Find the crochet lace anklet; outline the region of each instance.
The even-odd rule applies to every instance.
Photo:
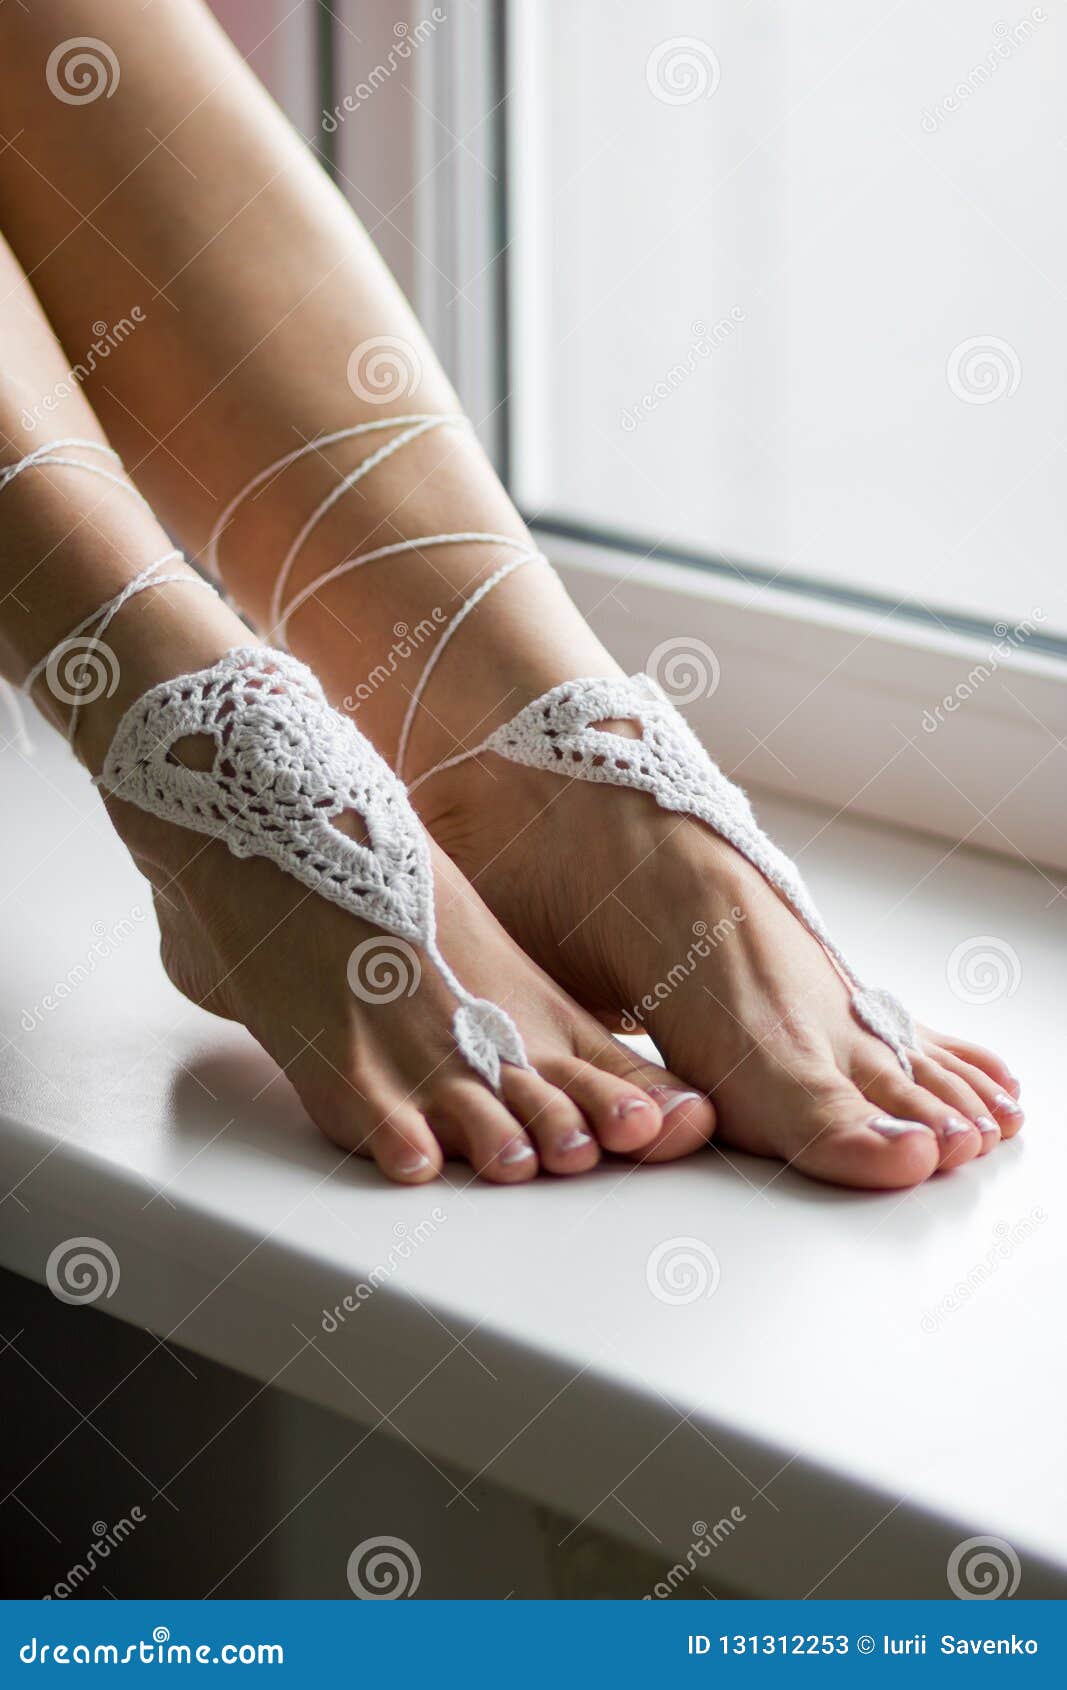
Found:
[[[908,1052],[916,1047],[917,1035],[911,1016],[890,992],[864,986],[829,935],[796,866],[759,828],[745,793],[722,773],[673,704],[647,674],[617,679],[582,678],[561,684],[539,697],[475,747],[439,763],[412,783],[411,791],[436,774],[490,751],[512,762],[594,782],[646,791],[663,810],[700,820],[741,853],[778,892],[835,963],[851,988],[851,1008],[858,1021],[891,1048],[909,1079],[913,1073]],[[624,738],[597,725],[613,719],[633,722],[642,730],[640,739]]]
[[[219,548],[224,534],[245,500],[295,462],[340,442],[395,429],[400,431],[344,476],[304,522],[283,559],[272,592],[269,608],[270,640],[285,650],[288,623],[297,611],[325,587],[360,567],[411,552],[423,552],[446,545],[467,544],[490,546],[510,555],[466,599],[435,645],[413,687],[399,737],[396,764],[398,774],[402,771],[412,728],[430,676],[458,627],[488,592],[526,563],[537,561],[551,567],[541,551],[515,537],[481,530],[426,534],[377,547],[347,559],[316,577],[285,602],[285,593],[300,552],[315,528],[342,496],[371,474],[379,465],[417,439],[439,428],[469,428],[469,421],[463,414],[418,413],[410,415],[380,418],[320,436],[286,454],[261,471],[230,500],[217,519],[203,553],[204,564],[216,580],[220,579]]]
[[[400,782],[352,722],[331,707],[313,673],[287,653],[254,646],[234,649],[209,668],[156,685],[128,710],[118,727],[98,783],[105,790],[162,819],[223,841],[235,857],[263,856],[311,890],[359,918],[423,949],[459,1003],[451,1024],[456,1046],[471,1068],[499,1091],[502,1062],[529,1067],[519,1032],[504,1010],[467,992],[443,956],[437,942],[432,873],[427,838]],[[185,767],[173,754],[176,743],[190,736],[207,736],[214,744],[213,767],[207,772]],[[334,823],[345,812],[358,814],[366,839],[353,840]]]
[[[210,668],[160,683],[129,707],[119,724],[96,784],[104,791],[165,820],[222,841],[235,857],[261,856],[349,913],[423,949],[458,1002],[452,1025],[456,1046],[472,1070],[499,1091],[502,1062],[529,1068],[520,1033],[503,1009],[466,991],[438,948],[429,842],[400,782],[350,719],[333,710],[311,671],[284,652],[253,646],[232,649]],[[78,663],[89,666],[103,634],[119,611],[140,591],[173,582],[216,590],[198,575],[159,572],[183,554],[173,550],[147,567],[108,602],[81,622],[33,667],[22,686],[26,693],[76,647]],[[43,446],[0,473],[0,491],[26,469],[55,464],[93,472],[145,502],[136,487],[108,469],[63,455],[74,447],[121,462],[110,448],[89,440],[66,439]],[[176,743],[191,736],[208,737],[215,747],[210,771],[189,769],[173,754]],[[358,815],[366,838],[353,841],[333,822],[346,812]],[[76,697],[67,735],[74,738],[80,701]]]
[[[647,792],[661,808],[702,821],[757,867],[826,951],[851,988],[851,1007],[858,1021],[892,1049],[905,1073],[911,1076],[909,1052],[917,1043],[912,1017],[889,992],[864,986],[830,937],[796,867],[759,828],[745,794],[722,774],[674,706],[648,676],[617,680],[579,679],[553,688],[472,749],[442,760],[412,784],[411,791],[435,774],[491,751],[511,761],[600,783],[631,787]],[[316,578],[284,605],[285,590],[302,545],[329,508],[387,457],[433,428],[464,426],[463,416],[416,415],[377,420],[321,437],[280,459],[248,484],[221,514],[206,555],[216,569],[219,537],[241,503],[252,492],[301,456],[343,439],[392,428],[402,431],[345,477],[304,524],[283,561],[272,595],[271,616],[282,634],[293,613],[322,587],[359,566],[403,553],[449,543],[487,543],[508,548],[513,555],[474,590],[445,627],[413,687],[399,737],[396,767],[402,777],[413,724],[433,671],[461,624],[493,588],[519,567],[544,555],[511,537],[477,532],[428,535],[372,550],[348,560]],[[634,721],[641,729],[641,741],[619,738],[596,725],[612,719]]]
[[[99,669],[102,636],[116,614],[129,599],[145,589],[173,583],[200,587],[215,592],[210,582],[184,572],[158,573],[169,562],[186,560],[179,550],[170,550],[133,578],[112,600],[83,620],[30,670],[20,688],[27,697],[43,674],[47,675],[50,692],[72,708],[67,727],[68,742],[74,744],[82,703],[98,695]],[[150,510],[140,491],[129,481],[98,463],[64,455],[72,449],[106,456],[122,469],[121,460],[113,449],[96,441],[74,437],[46,443],[0,472],[0,492],[28,469],[55,466],[76,468],[111,483]]]

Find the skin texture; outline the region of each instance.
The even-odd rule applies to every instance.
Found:
[[[705,1141],[714,1120],[709,1102],[622,1047],[525,957],[443,853],[433,847],[440,945],[471,990],[505,1005],[521,1031],[534,1072],[506,1066],[499,1098],[477,1079],[456,1051],[450,1031],[455,1002],[430,964],[416,992],[390,1003],[362,999],[350,989],[347,964],[354,947],[379,933],[261,859],[236,860],[223,845],[150,816],[117,797],[107,798],[110,819],[154,890],[164,967],[177,987],[194,1002],[245,1025],[287,1073],[313,1120],[341,1147],[373,1156],[388,1176],[413,1184],[435,1177],[445,1155],[463,1157],[483,1177],[503,1184],[527,1180],[539,1170],[575,1174],[595,1166],[603,1150],[658,1159],[685,1153]],[[29,469],[4,489],[0,553],[0,666],[6,678],[20,685],[37,659],[171,545],[153,517],[130,493],[68,466]],[[81,708],[75,749],[98,774],[120,716],[150,685],[211,664],[230,648],[249,643],[248,629],[215,595],[174,583],[131,598],[106,631],[106,643],[118,684]],[[9,353],[0,414],[10,464],[44,442],[21,426],[18,403],[61,382],[66,363],[11,253],[0,247],[1,314]],[[105,439],[81,393],[67,398],[48,438]],[[58,727],[65,727],[70,712],[44,676],[33,696]],[[177,748],[189,766],[210,767],[211,742],[194,737]]]
[[[141,300],[145,321],[84,385],[102,420],[168,527],[194,552],[203,548],[219,514],[247,482],[299,443],[373,417],[456,410],[456,397],[362,227],[305,153],[196,0],[155,0],[149,32],[134,7],[106,17],[92,0],[60,0],[46,9],[0,11],[0,89],[16,140],[0,157],[0,213],[12,244],[72,358],[90,342],[92,320],[117,321]],[[854,1023],[840,979],[817,945],[755,872],[702,826],[660,813],[650,798],[514,768],[490,756],[427,782],[417,796],[430,831],[520,947],[600,1021],[613,1026],[689,948],[694,924],[742,909],[733,931],[649,1017],[648,1029],[683,1086],[715,1099],[721,1142],[785,1159],[809,1174],[848,1185],[903,1186],[976,1157],[1019,1129],[1018,1086],[996,1056],[926,1032],[910,1084],[882,1045]],[[478,740],[547,688],[574,675],[616,675],[619,670],[546,568],[530,564],[480,604],[436,669],[411,741],[411,774]],[[335,702],[352,699],[360,728],[391,758],[417,668],[361,689],[392,658],[397,626],[446,621],[500,558],[457,544],[360,570],[318,593],[291,619],[289,644],[320,673]],[[440,429],[391,459],[337,503],[297,558],[292,591],[357,551],[418,534],[477,529],[524,538],[523,525],[472,436]],[[269,639],[270,590],[286,551],[310,511],[369,448],[351,440],[301,459],[243,506],[222,540],[226,584]],[[115,96],[76,108],[54,100],[25,64],[43,65],[58,39],[104,33],[123,66]],[[380,334],[407,347],[422,377],[400,400],[374,406],[348,383],[349,353]]]

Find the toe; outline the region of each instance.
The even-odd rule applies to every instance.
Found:
[[[941,1165],[940,1140],[927,1122],[895,1115],[884,1109],[872,1109],[872,1102],[840,1075],[805,1086],[810,1105],[803,1122],[795,1121],[793,1128],[804,1136],[785,1159],[802,1173],[832,1183],[867,1189],[898,1189],[920,1184]]]
[[[600,1149],[591,1127],[577,1103],[566,1092],[551,1084],[533,1069],[520,1069],[507,1064],[503,1070],[502,1087],[504,1101],[536,1147],[541,1165],[549,1171],[559,1174],[571,1174],[589,1170],[600,1158]]]
[[[440,1146],[420,1109],[409,1100],[392,1093],[380,1075],[375,1083],[348,1088],[324,1087],[318,1074],[314,1086],[297,1085],[303,1102],[315,1124],[333,1143],[350,1152],[373,1159],[388,1179],[403,1184],[420,1184],[438,1177],[443,1160]]]
[[[603,1148],[619,1154],[632,1154],[647,1148],[661,1131],[661,1116],[657,1104],[644,1089],[596,1064],[574,1057],[559,1057],[540,1066],[545,1078],[567,1095],[583,1116],[589,1129]]]
[[[595,1028],[579,1054],[586,1060],[571,1071],[578,1089],[571,1095],[589,1097],[590,1107],[600,1110],[596,1118],[604,1123],[598,1134],[606,1148],[647,1161],[667,1161],[687,1155],[704,1146],[715,1128],[715,1110],[708,1097],[658,1064],[639,1058],[630,1048]],[[586,1087],[585,1076],[590,1068],[613,1080],[615,1089],[593,1084]],[[653,1104],[656,1113],[651,1134],[648,1123],[651,1111],[631,1107],[635,1103]]]
[[[984,1154],[1000,1142],[1000,1130],[996,1120],[989,1114],[982,1096],[967,1082],[938,1061],[924,1052],[913,1054],[912,1065],[915,1082],[945,1105],[956,1115],[971,1123],[980,1135],[980,1154]]]
[[[947,1072],[953,1074],[981,1098],[985,1111],[996,1123],[1003,1138],[1014,1137],[1024,1123],[1024,1112],[1015,1098],[984,1070],[962,1059],[949,1049],[927,1043],[924,1053]]]
[[[420,1184],[435,1179],[440,1172],[442,1161],[441,1149],[425,1118],[415,1106],[405,1103],[395,1107],[380,1119],[368,1136],[367,1147],[381,1171],[392,1181],[408,1184]]]
[[[478,1175],[494,1183],[519,1183],[533,1178],[538,1169],[537,1153],[517,1118],[504,1103],[476,1081],[463,1079],[444,1086],[426,1106],[426,1117],[446,1153],[464,1156]]]
[[[953,1036],[943,1035],[925,1028],[921,1028],[924,1049],[928,1043],[950,1053],[957,1059],[979,1069],[995,1083],[998,1090],[1003,1090],[1017,1100],[1020,1094],[1020,1083],[1001,1059],[984,1047]]]
[[[978,1156],[983,1151],[983,1139],[965,1090],[951,1096],[933,1090],[918,1081],[927,1079],[924,1064],[917,1058],[912,1062],[916,1079],[910,1080],[898,1067],[882,1071],[863,1085],[864,1094],[889,1121],[917,1121],[925,1124],[936,1134],[939,1148],[939,1166],[955,1167]],[[982,1106],[978,1101],[975,1112],[983,1114]]]

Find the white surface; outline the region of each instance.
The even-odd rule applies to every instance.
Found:
[[[161,974],[146,889],[125,859],[83,774],[37,720],[29,722],[32,757],[11,746],[0,755],[8,830],[4,850],[0,1173],[2,1262],[39,1281],[54,1245],[77,1234],[104,1239],[120,1260],[120,1283],[103,1308],[352,1417],[354,1442],[381,1421],[426,1451],[663,1552],[668,1563],[688,1545],[695,1520],[745,1515],[706,1575],[750,1594],[943,1594],[946,1553],[963,1537],[995,1531],[1023,1557],[1023,1596],[1067,1591],[1067,1476],[1063,1298],[1067,1154],[1060,1075],[1066,899],[1040,874],[999,861],[809,810],[762,807],[809,877],[841,942],[868,977],[896,986],[924,1018],[998,1045],[1025,1080],[1029,1125],[1021,1141],[910,1194],[860,1195],[815,1186],[768,1162],[709,1153],[673,1168],[635,1171],[615,1164],[583,1179],[507,1190],[469,1184],[458,1165],[436,1187],[401,1192],[319,1139],[286,1084],[245,1034],[184,1004]],[[649,1252],[679,1236],[702,1239],[722,1265],[716,1294],[682,1307],[656,1300],[645,1282]],[[1017,990],[989,1005],[959,1003],[946,985],[946,960],[965,939],[988,933],[1019,958]],[[320,1317],[437,1209],[430,1233],[338,1333],[324,1333]],[[51,1010],[43,1000],[123,920],[129,933]],[[1036,1216],[1030,1237],[995,1255],[1021,1222]],[[929,1319],[962,1284],[966,1305]]]
[[[517,487],[527,509],[874,592],[1010,624],[1043,610],[1045,632],[1067,632],[1067,594],[1056,564],[1065,517],[1062,400],[1067,357],[1063,328],[1064,224],[1047,213],[1060,192],[1067,23],[1061,3],[1005,9],[971,0],[885,1],[683,0],[545,0],[513,6],[511,260],[514,295],[511,381],[518,420]],[[947,377],[969,341],[989,346],[992,403],[959,397]],[[667,91],[706,90],[688,103],[668,103],[649,90],[662,59]],[[937,112],[960,82],[968,85],[956,111]]]

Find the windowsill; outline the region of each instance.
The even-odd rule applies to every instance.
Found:
[[[367,1399],[428,1453],[635,1542],[684,1556],[697,1519],[713,1522],[739,1508],[745,1520],[713,1554],[720,1586],[753,1595],[944,1595],[946,1556],[963,1537],[996,1533],[1023,1558],[1022,1596],[1063,1595],[1067,1578],[1067,1462],[1063,1442],[1062,1287],[1067,1256],[1067,1148],[1059,1074],[1067,902],[1039,871],[871,823],[772,798],[760,812],[800,861],[840,940],[867,978],[895,987],[926,1020],[999,1047],[1024,1080],[1029,1125],[1018,1142],[909,1194],[859,1195],[813,1185],[767,1161],[715,1153],[654,1171],[612,1165],[576,1182],[545,1180],[508,1192],[470,1184],[454,1164],[447,1184],[402,1192],[321,1140],[272,1066],[244,1033],[186,1005],[162,976],[146,890],[114,839],[85,775],[33,720],[34,757],[2,752],[11,827],[0,1033],[7,1039],[0,1087],[1,1262],[38,1282],[57,1242],[85,1234],[105,1241],[120,1261],[121,1280],[101,1308],[366,1425],[376,1420]],[[645,1263],[660,1243],[700,1239],[717,1254],[722,1278],[712,1298],[674,1307],[649,1293]],[[1019,958],[1017,990],[991,1004],[958,1002],[946,982],[947,959],[964,940],[989,934]],[[39,1010],[45,995],[124,921],[130,927],[57,1008]],[[382,1285],[331,1333],[321,1315],[387,1263]]]
[[[744,584],[718,574],[546,533],[539,540],[604,643],[631,670],[675,666],[689,717],[726,771],[738,781],[917,830],[1035,864],[1067,870],[1067,664],[1007,639],[995,647],[976,638],[773,587]],[[701,689],[701,673],[714,675],[715,687]]]

